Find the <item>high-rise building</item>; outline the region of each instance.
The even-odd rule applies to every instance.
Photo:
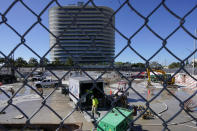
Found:
[[[50,9],[49,14],[49,22],[51,34],[50,35],[50,48],[56,43],[58,43],[62,46],[56,45],[51,51],[51,59],[53,62],[57,58],[64,63],[68,58],[72,58],[72,60],[81,63],[107,63],[113,59],[115,50],[114,38],[115,32],[113,28],[115,21],[114,16],[112,16],[114,12],[111,8],[102,6],[98,6],[98,8],[91,6],[85,6],[84,8],[82,3],[78,3],[78,5],[71,5],[60,7],[54,7]],[[52,34],[56,35],[58,39],[55,38]]]

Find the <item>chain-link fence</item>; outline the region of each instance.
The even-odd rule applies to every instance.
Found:
[[[126,126],[130,130],[139,130],[135,125],[140,125],[145,128],[152,130],[161,130],[188,129],[195,130],[197,120],[195,111],[192,112],[185,107],[186,103],[192,99],[196,100],[195,96],[197,92],[194,91],[184,99],[182,99],[169,88],[169,81],[172,81],[173,77],[181,71],[183,71],[192,78],[196,80],[185,68],[185,62],[197,51],[195,50],[189,55],[185,59],[181,59],[167,47],[169,38],[170,39],[180,28],[193,39],[197,40],[197,37],[187,30],[184,24],[191,13],[195,11],[197,7],[197,4],[192,7],[183,17],[178,16],[171,8],[166,5],[167,0],[163,0],[146,16],[142,15],[132,4],[132,1],[127,0],[119,1],[119,8],[115,10],[113,14],[109,17],[105,11],[101,10],[94,0],[88,0],[83,4],[78,12],[78,15],[85,10],[88,6],[91,6],[101,13],[107,20],[102,30],[92,37],[83,30],[77,23],[79,16],[70,14],[73,23],[64,28],[60,34],[55,34],[45,25],[43,23],[42,15],[54,5],[62,9],[65,7],[57,0],[50,0],[38,13],[22,0],[14,0],[7,8],[4,12],[0,12],[1,19],[0,22],[0,26],[6,26],[6,29],[15,33],[20,40],[7,56],[0,48],[0,54],[5,60],[0,68],[1,71],[5,68],[10,68],[19,76],[22,83],[18,84],[18,88],[14,88],[13,84],[14,93],[9,89],[12,94],[6,91],[5,87],[0,87],[1,95],[5,97],[0,97],[5,102],[0,106],[1,114],[1,130],[9,130],[11,125],[14,125],[22,130],[24,130],[30,127],[38,131],[41,125],[35,127],[35,123],[42,122],[46,124],[44,117],[49,117],[51,115],[60,121],[54,125],[52,130],[58,130],[64,127],[68,130],[75,130],[69,126],[65,127],[64,123],[69,119],[74,122],[84,122],[84,119],[79,120],[77,112],[82,112],[91,120],[96,130],[113,130],[113,129],[99,123],[111,113],[116,111],[115,115],[120,115],[125,119],[126,124],[119,128],[124,130]],[[109,27],[126,40],[127,44],[110,60],[109,64],[106,64],[102,70],[92,74],[87,68],[89,66],[85,66],[74,60],[74,56],[60,43],[60,39],[68,29],[72,28],[74,26],[79,29],[82,34],[92,41],[94,47],[96,38],[102,31]],[[69,79],[73,74],[76,71],[85,78],[91,80],[92,84],[90,88],[81,96],[76,95],[76,90],[69,89],[69,97],[76,101],[74,108],[62,109],[64,104],[70,103],[69,101],[65,101],[60,95],[61,94],[55,95],[59,90],[61,88],[65,87],[64,81]],[[128,8],[143,20],[143,25],[129,37],[123,34],[114,24],[112,20],[121,9],[126,6],[130,7]],[[161,50],[165,50],[179,62],[181,63],[181,67],[174,71],[172,76],[167,79],[160,77],[157,74],[154,69],[150,68],[149,63]],[[145,27],[151,32],[153,36],[157,38],[162,42],[162,45],[148,60],[136,50],[131,41],[135,38],[137,34],[141,32]],[[158,11],[161,6],[163,8],[179,22],[179,25],[170,33],[165,37],[160,36],[149,24],[152,15]],[[144,61],[145,66],[142,70],[131,77],[127,77],[124,72],[115,67],[115,61],[126,49],[130,49],[137,56]],[[27,38],[28,34],[38,25],[52,37],[55,42],[43,55],[38,54],[37,52],[28,45]],[[19,3],[29,12],[37,19],[24,33],[20,33],[15,26],[12,26],[9,22],[8,14]],[[37,66],[31,68],[30,73],[22,73],[20,68],[14,64],[12,58],[14,54],[20,46],[23,46],[41,60]],[[67,66],[64,71],[64,66],[61,66],[61,71],[55,71],[55,67],[49,67],[44,61],[44,60],[53,48],[57,47],[57,46],[67,53],[72,60],[72,66]],[[162,84],[162,88],[156,92],[153,96],[149,98],[144,95],[144,90],[148,90],[148,95],[153,88],[146,87],[143,91],[138,89],[145,86],[141,82],[142,81],[147,82],[143,79],[138,79],[141,75],[148,68]],[[44,72],[50,74],[50,78],[56,79],[56,86],[50,90],[45,91],[45,89],[39,87],[35,88],[36,83],[32,84],[30,80],[39,67]],[[105,103],[106,109],[98,109],[99,112],[105,111],[98,120],[88,108],[83,108],[83,103],[85,98],[91,98],[88,96],[94,92],[96,97],[102,96],[105,100],[99,101],[99,105]],[[173,108],[173,111],[170,115],[162,115],[152,106],[152,102],[157,105],[161,100],[158,100],[164,92],[172,99],[176,101],[176,109],[174,109],[175,104],[167,100],[164,102],[169,103],[168,108]],[[124,108],[131,110],[142,104],[144,109],[135,117],[131,117],[123,113],[122,108],[116,108],[120,103],[123,104],[122,99],[126,96],[129,91],[132,95],[127,96],[130,101],[135,101],[131,105],[127,104]],[[17,103],[18,97],[22,95],[20,93],[24,88],[28,88],[30,92],[40,97],[33,98],[40,102],[25,106],[28,102]],[[123,91],[122,90],[120,95],[113,96],[111,93],[113,88],[109,87],[109,84],[117,84],[116,82],[122,80],[127,83]],[[24,120],[18,122],[11,120],[6,121],[6,117],[14,117],[12,112],[18,112],[19,116],[15,118]],[[148,113],[154,116],[155,120],[150,120],[150,124],[146,121],[140,119]],[[59,106],[56,102],[52,104],[49,102],[53,102],[56,97],[63,101]],[[104,89],[100,88],[99,81],[100,83],[102,78],[105,80]],[[24,126],[16,126],[15,124],[23,122]],[[65,110],[66,114],[59,113],[59,110]],[[179,122],[175,123],[172,122],[178,118]],[[142,101],[139,105],[135,105],[138,101]],[[36,107],[34,110],[29,109],[32,107]],[[29,96],[23,99],[28,99],[32,96]],[[46,113],[45,110],[50,111],[50,113]],[[91,108],[91,101],[89,101],[90,108]],[[185,117],[184,121],[179,120]],[[6,113],[10,115],[5,117]],[[7,39],[11,39],[8,35]],[[53,122],[53,118],[49,123]],[[110,91],[110,94],[105,93]],[[39,114],[40,111],[44,114]],[[64,98],[67,99],[68,95]],[[31,110],[31,112],[26,111]]]

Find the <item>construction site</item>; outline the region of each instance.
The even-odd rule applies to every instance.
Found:
[[[174,77],[161,70],[148,70],[145,72],[127,72],[123,71],[119,73],[112,71],[108,72],[103,75],[101,71],[87,71],[87,75],[83,72],[73,71],[69,73],[67,71],[54,71],[60,79],[64,74],[68,73],[62,80],[61,86],[55,87],[52,84],[42,88],[44,95],[40,96],[34,91],[30,87],[37,89],[34,81],[29,78],[28,86],[20,87],[24,85],[20,82],[9,84],[4,84],[0,87],[11,96],[14,95],[9,89],[13,89],[18,92],[12,100],[12,103],[22,110],[28,117],[23,114],[14,107],[10,105],[6,110],[3,110],[8,104],[9,99],[2,92],[0,95],[1,101],[0,108],[2,111],[0,115],[0,122],[8,129],[19,127],[26,123],[27,118],[31,120],[31,123],[36,127],[43,127],[40,129],[49,129],[45,126],[51,124],[49,125],[56,127],[62,120],[64,117],[68,118],[64,121],[64,125],[73,128],[85,130],[97,130],[106,131],[112,129],[119,131],[129,129],[129,123],[139,117],[132,127],[132,130],[149,130],[153,131],[162,130],[163,126],[163,120],[166,121],[175,114],[179,113],[176,118],[167,123],[169,128],[172,130],[177,130],[184,131],[188,129],[192,131],[196,129],[196,122],[191,118],[190,118],[186,112],[189,112],[193,117],[197,117],[197,109],[196,96],[195,96],[188,100],[189,96],[195,92],[197,88],[195,84],[190,88],[186,87],[187,81],[189,82],[188,76],[183,74],[178,74]],[[91,95],[94,95],[99,100],[98,111],[101,115],[92,115],[91,109],[92,103]],[[55,80],[55,77],[49,72],[45,71],[46,79],[51,79]],[[185,101],[183,105],[178,100],[172,96],[174,95],[182,101]],[[95,82],[88,77],[94,78],[97,81]],[[168,89],[168,91],[164,90],[164,87]],[[146,102],[150,102],[148,106]],[[182,111],[182,106],[185,107]],[[9,124],[15,124],[12,126]],[[164,84],[166,81],[167,85]],[[45,103],[43,107],[43,102]]]
[[[196,22],[197,18],[197,0],[191,0],[75,0],[44,0],[40,1],[32,0],[1,0],[0,5],[0,131],[112,131],[197,131],[197,61],[196,56],[197,48],[197,26]]]

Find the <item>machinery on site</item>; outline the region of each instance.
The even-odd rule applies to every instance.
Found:
[[[14,65],[14,61],[13,63],[14,59],[14,57],[12,54],[9,60],[3,59],[5,60],[1,63],[0,64],[1,69],[0,70],[0,82],[3,84],[9,84],[17,82],[17,80],[14,68],[13,69]]]
[[[92,105],[92,101],[91,96],[93,95],[98,99],[99,103],[98,108],[103,109],[109,109],[112,103],[110,102],[114,101],[113,104],[115,106],[127,108],[128,107],[127,96],[130,95],[126,92],[125,94],[124,92],[126,85],[126,83],[122,84],[124,85],[123,87],[116,90],[112,93],[109,95],[105,94],[104,89],[104,81],[101,79],[97,80],[95,84],[90,78],[86,77],[70,77],[69,79],[68,90],[70,99],[76,106],[79,105],[81,111],[82,110],[86,110],[91,109]],[[93,87],[96,86],[95,88]],[[116,100],[118,101],[115,101]]]
[[[14,69],[12,68],[7,67],[3,67],[0,71],[0,82],[4,84],[9,84],[17,82],[17,80]]]
[[[148,83],[150,86],[151,82],[159,83],[160,82],[167,81],[167,84],[170,85],[174,85],[175,81],[175,77],[172,77],[171,74],[167,74],[165,71],[161,70],[152,69],[152,71],[157,72],[157,75],[156,73],[154,74],[150,74],[150,69],[147,68]]]
[[[10,84],[18,81],[17,80],[17,79],[15,75],[9,74],[0,74],[0,82],[4,84]]]
[[[93,95],[98,99],[99,103],[98,108],[109,108],[111,104],[110,100],[106,98],[106,95],[104,93],[104,81],[101,79],[97,80],[95,84],[90,78],[86,77],[70,77],[69,80],[69,94],[70,100],[72,100],[76,106],[78,103],[79,105],[78,101],[80,98],[80,109],[82,110],[86,109],[85,110],[91,109],[92,103],[92,101],[91,96]],[[96,86],[94,89],[93,86]]]
[[[119,107],[116,107],[114,108],[105,116],[101,119],[97,127],[97,131],[125,131],[129,128],[129,124],[133,119],[133,109],[127,109]]]

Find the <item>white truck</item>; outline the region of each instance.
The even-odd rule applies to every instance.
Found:
[[[46,79],[46,76],[44,75],[35,75],[32,77],[32,81],[43,81],[41,80]]]
[[[57,87],[59,84],[59,82],[55,80],[49,79],[43,79],[45,80],[35,82],[34,86],[35,84],[35,87],[38,87],[36,88],[43,87],[41,88],[45,87]]]
[[[91,88],[93,87],[93,83],[94,83],[90,78],[86,77],[70,77],[69,80],[69,94],[70,100],[72,100],[76,106],[77,104],[79,99],[81,98],[80,104],[80,108],[81,110],[86,109],[90,109],[92,105],[92,103],[91,96],[93,95],[98,99],[99,103],[99,107],[105,107],[108,103],[106,102],[108,102],[104,94],[104,89],[103,91],[104,84],[103,80],[97,80],[96,85],[98,89],[94,88],[93,91]]]

